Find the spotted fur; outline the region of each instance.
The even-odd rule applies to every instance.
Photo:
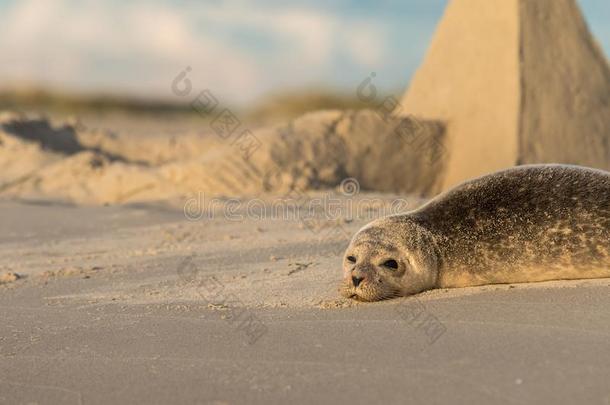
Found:
[[[409,213],[379,219],[366,226],[355,235],[345,254],[343,282],[340,289],[342,295],[366,301],[373,301],[408,295],[435,288],[456,287],[490,284],[528,282],[564,279],[582,279],[610,277],[610,172],[568,165],[529,165],[510,169],[469,181],[435,198],[422,207]],[[398,269],[385,268],[382,263],[390,259],[397,260]],[[353,281],[353,275],[362,280],[357,288]],[[356,258],[355,264],[349,261],[348,257]]]

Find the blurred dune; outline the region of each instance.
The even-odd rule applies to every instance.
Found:
[[[319,110],[330,110],[334,109],[345,110],[356,110],[370,108],[369,104],[361,100],[354,94],[348,94],[340,92],[332,92],[327,89],[321,88],[272,94],[265,97],[252,108],[247,114],[249,119],[255,122],[275,122],[288,119],[293,119],[308,112]]]
[[[144,112],[190,112],[190,106],[162,100],[156,100],[148,98],[139,98],[116,94],[86,94],[68,93],[33,85],[27,86],[23,85],[0,89],[0,109],[11,110],[34,110],[45,111],[68,112],[73,114],[94,111],[121,111],[133,113]]]
[[[190,103],[138,97],[118,94],[71,93],[36,85],[23,85],[0,88],[0,110],[41,113],[56,115],[60,117],[102,114],[130,114],[132,118],[137,120],[139,115],[162,114],[184,116],[196,116],[200,123],[206,118],[204,114],[194,111]],[[233,106],[231,110],[238,111],[248,122],[262,124],[292,119],[311,111],[332,109],[353,110],[363,109],[371,106],[359,99],[356,95],[336,90],[321,88],[314,88],[271,93],[246,107],[237,108]]]

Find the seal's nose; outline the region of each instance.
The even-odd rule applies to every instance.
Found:
[[[353,286],[358,287],[361,282],[363,279],[364,278],[353,276],[352,277]]]

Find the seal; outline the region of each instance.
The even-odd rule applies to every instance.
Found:
[[[340,291],[343,296],[364,301],[374,301],[409,295],[436,288],[449,288],[490,284],[533,282],[566,279],[585,279],[610,277],[610,172],[575,166],[550,164],[520,166],[468,181],[436,197],[420,208],[410,212],[375,220],[356,233],[345,253]]]

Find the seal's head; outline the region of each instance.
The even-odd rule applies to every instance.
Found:
[[[355,235],[345,253],[343,261],[343,279],[339,292],[345,297],[365,301],[375,301],[414,294],[436,287],[438,261],[433,236],[422,226],[413,221],[409,216],[402,215],[384,218],[374,221],[363,228]]]

